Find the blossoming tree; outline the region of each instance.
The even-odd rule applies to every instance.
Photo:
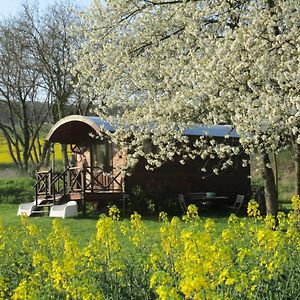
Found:
[[[258,152],[261,156],[266,183],[266,200],[268,213],[277,214],[277,199],[274,178],[268,155],[269,150],[279,150],[291,141],[299,143],[299,37],[299,0],[286,1],[278,0],[245,1],[231,0],[224,1],[150,0],[119,1],[109,0],[102,6],[96,0],[90,12],[84,15],[84,27],[86,41],[78,53],[77,68],[81,74],[79,84],[83,85],[88,93],[99,100],[98,114],[113,124],[118,125],[114,138],[127,148],[130,155],[129,162],[135,163],[141,155],[146,158],[150,166],[159,166],[164,160],[171,159],[177,154],[185,159],[199,155],[204,159],[216,155],[227,158],[223,167],[231,164],[230,155],[238,153],[239,149],[232,148],[225,144],[218,146],[212,141],[201,138],[191,148],[182,134],[184,128],[197,124],[232,124],[241,135],[241,142],[246,153]],[[150,140],[160,149],[157,153],[144,153],[144,143]]]

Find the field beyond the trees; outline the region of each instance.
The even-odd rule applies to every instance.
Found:
[[[13,163],[13,161],[9,153],[9,149],[6,141],[2,134],[0,132],[0,165],[8,165]],[[55,156],[57,160],[62,160],[62,154],[61,149],[59,144],[55,144],[55,149],[54,147],[55,152]],[[45,143],[43,142],[45,141],[41,140],[41,144]]]
[[[286,215],[280,212],[278,218],[279,224],[276,228],[273,217],[261,218],[256,202],[251,201],[248,207],[249,218],[239,218],[234,215],[222,220],[200,217],[195,206],[190,205],[187,214],[181,218],[177,217],[170,218],[164,213],[160,213],[158,221],[143,221],[140,215],[134,212],[128,220],[120,220],[120,211],[115,207],[110,208],[108,216],[102,215],[98,220],[86,219],[50,220],[46,217],[38,217],[30,219],[23,217],[16,221],[16,206],[0,206],[0,216],[5,219],[0,222],[1,254],[0,271],[0,299],[157,299],[298,299],[300,287],[299,250],[300,242],[299,217],[300,197],[293,197],[293,211]]]

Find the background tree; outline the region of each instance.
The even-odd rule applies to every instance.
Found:
[[[40,142],[41,138],[39,134],[42,127],[45,123],[49,125],[53,124],[63,117],[73,113],[85,114],[89,112],[91,107],[91,100],[83,94],[82,87],[75,88],[74,84],[77,80],[77,73],[71,73],[71,69],[74,63],[74,52],[81,40],[81,34],[71,35],[71,27],[80,22],[78,11],[71,1],[60,1],[47,7],[41,12],[37,6],[25,4],[19,16],[8,19],[6,23],[2,23],[1,42],[1,64],[2,76],[1,85],[2,101],[9,112],[9,120],[2,122],[1,127],[9,145],[10,153],[16,165],[27,170],[29,158],[36,165],[40,166],[49,154],[49,143],[42,146]],[[63,147],[64,163],[68,163],[66,147]],[[13,141],[12,134],[15,136]],[[43,126],[45,130],[49,129]]]
[[[9,151],[15,165],[28,172],[29,168],[29,162],[38,163],[41,152],[40,135],[40,130],[46,119],[47,114],[43,113],[45,106],[45,99],[41,93],[39,85],[41,78],[36,63],[36,59],[31,51],[27,38],[22,32],[22,26],[24,15],[3,23],[0,26],[0,101],[2,109],[6,112],[6,118],[0,122],[0,128],[7,142]]]
[[[44,88],[49,95],[50,121],[53,124],[65,116],[70,114],[70,109],[72,104],[76,103],[78,111],[82,112],[80,102],[76,102],[77,98],[74,88],[74,82],[75,78],[70,71],[74,61],[74,57],[71,48],[76,46],[79,36],[71,36],[70,31],[71,27],[78,23],[79,19],[75,10],[71,8],[71,2],[59,2],[47,7],[44,13],[40,14],[37,10],[28,6],[24,6],[24,10],[26,15],[26,20],[23,31],[30,37],[31,48],[38,61],[38,67],[43,80],[42,84]],[[66,147],[62,147],[65,165],[68,165],[68,160]],[[49,145],[46,145],[46,150]]]

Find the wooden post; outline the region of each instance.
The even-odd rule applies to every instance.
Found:
[[[123,216],[125,219],[126,213],[126,195],[124,194],[122,195],[123,207]]]
[[[35,203],[37,207],[38,204],[38,183],[39,185],[38,181],[37,184],[35,186]]]
[[[51,146],[50,151],[52,155],[52,162],[51,160],[52,166],[51,165],[52,172],[55,172],[55,154],[54,147],[54,143],[52,143]]]
[[[61,148],[63,159],[64,169],[66,169],[69,163],[68,161],[67,146],[66,144],[61,144]]]
[[[123,213],[125,219],[126,213],[126,200],[128,197],[125,193],[125,183],[122,176],[122,172],[120,175],[121,175],[120,182],[121,182],[121,186],[123,197]]]
[[[53,173],[53,169],[50,169],[50,173],[48,175],[46,179],[45,177],[45,182],[48,182],[46,183],[45,184],[46,188],[46,192],[45,193],[46,197],[52,195],[53,192],[52,187]]]
[[[91,176],[91,186],[90,184],[91,188],[91,191],[93,194],[94,190],[94,175],[95,177],[94,168],[95,164],[94,157],[94,148],[92,143],[91,142],[89,147],[90,151],[90,160]]]
[[[65,198],[66,195],[66,175],[67,175],[64,171],[63,176],[63,194]]]
[[[86,205],[85,201],[86,185],[86,170],[84,165],[83,164],[81,171],[82,175],[81,173],[81,185],[82,189],[81,194],[82,205],[83,215],[87,214],[86,213]]]

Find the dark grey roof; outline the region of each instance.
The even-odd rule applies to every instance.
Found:
[[[115,130],[115,128],[107,122],[103,120],[98,117],[94,116],[84,116],[89,119],[93,122],[99,127],[103,127],[107,130],[111,132],[114,132]]]
[[[224,137],[227,135],[234,138],[239,138],[239,134],[229,125],[216,125],[208,126],[201,125],[188,129],[184,130],[184,134],[190,136],[205,136],[220,137]],[[85,118],[87,118],[94,122],[97,126],[102,127],[102,126],[107,130],[111,132],[115,132],[115,128],[107,122],[95,116],[89,116]]]
[[[200,125],[202,126],[198,126],[188,129],[187,128],[184,132],[185,135],[194,136],[207,136],[220,137],[224,137],[227,135],[234,138],[239,138],[240,136],[239,135],[232,126],[228,125],[216,125],[208,126]]]
[[[46,138],[49,142],[58,142],[66,144],[78,143],[86,143],[93,137],[89,134],[92,133],[98,135],[102,134],[101,128],[114,133],[115,129],[112,125],[96,116],[91,116],[71,115],[63,118],[54,125],[50,130]],[[239,138],[238,134],[231,126],[227,125],[216,125],[208,126],[201,125],[184,130],[183,133],[188,136],[199,136],[222,137],[228,136],[234,138]]]

